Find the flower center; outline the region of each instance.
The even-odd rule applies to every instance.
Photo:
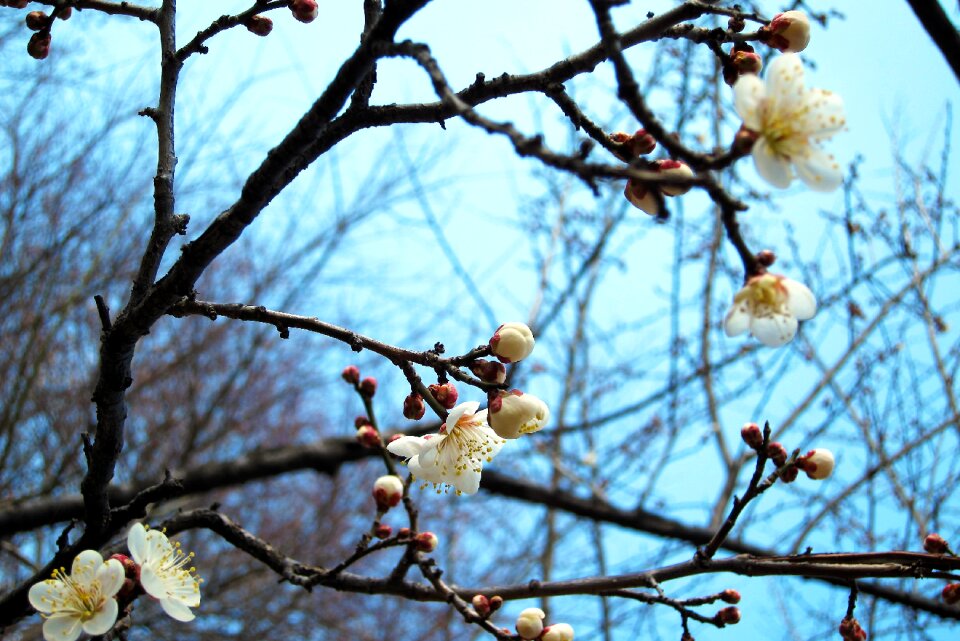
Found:
[[[760,317],[782,312],[788,300],[788,292],[782,285],[777,277],[769,274],[765,274],[751,279],[747,284],[735,297],[735,303],[746,303],[749,307],[751,315]]]

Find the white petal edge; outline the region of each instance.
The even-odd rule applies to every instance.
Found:
[[[460,474],[451,478],[452,484],[456,489],[465,494],[471,495],[477,492],[479,488],[481,475],[469,468]]]
[[[118,614],[118,604],[116,600],[111,597],[109,597],[98,612],[90,619],[82,623],[83,630],[88,634],[94,636],[98,636],[103,634],[110,630],[115,624]]]
[[[760,103],[765,99],[766,91],[764,83],[754,74],[745,74],[738,79],[733,88],[734,94],[734,107],[746,127],[757,132],[762,129],[762,120],[760,112]]]
[[[85,584],[89,584],[95,580],[99,569],[103,564],[103,557],[98,551],[92,550],[84,550],[77,555],[72,563],[71,576],[77,583]]]
[[[815,316],[817,309],[816,298],[810,289],[805,285],[797,281],[789,279],[783,279],[781,285],[787,290],[788,296],[788,308],[793,315],[799,320],[807,320]]]
[[[788,160],[780,156],[773,151],[765,138],[761,137],[755,142],[752,152],[755,166],[758,173],[765,181],[777,188],[784,189],[788,187],[792,181],[793,174]]]
[[[744,333],[749,330],[751,317],[745,304],[734,304],[727,313],[724,322],[724,332],[729,337],[733,337]]]
[[[44,613],[49,613],[53,612],[49,602],[44,602],[44,598],[52,602],[63,601],[64,597],[67,592],[65,584],[60,581],[54,580],[46,580],[35,584],[31,587],[28,593],[28,599],[31,605],[38,611]]]
[[[766,81],[768,122],[787,118],[793,120],[793,115],[801,105],[805,103],[806,91],[804,87],[804,70],[800,57],[793,54],[783,54],[776,57],[767,70]]]
[[[185,622],[192,621],[195,617],[194,613],[186,606],[172,599],[161,599],[160,603],[165,612],[171,617],[178,621]]]
[[[824,140],[832,137],[846,126],[845,110],[842,98],[836,93],[820,89],[810,89],[807,94],[807,103],[809,107],[809,111],[803,115],[800,121],[800,129],[817,140]]]
[[[809,146],[805,155],[794,158],[793,163],[797,175],[810,189],[820,192],[832,192],[842,184],[843,176],[840,166],[833,157],[815,146]]]
[[[44,620],[43,627],[43,635],[46,641],[75,641],[80,635],[82,627],[79,617],[66,614],[56,614]]]
[[[387,444],[387,450],[392,453],[405,458],[411,458],[419,454],[425,447],[427,440],[418,436],[403,436]]]
[[[146,535],[146,528],[140,523],[136,523],[129,529],[127,540],[127,547],[135,563],[141,565],[144,561],[147,548]]]
[[[101,585],[101,594],[106,597],[113,597],[121,588],[125,579],[125,572],[122,564],[117,559],[109,559],[97,570],[97,578]]]

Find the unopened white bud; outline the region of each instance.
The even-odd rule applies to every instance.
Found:
[[[809,478],[816,480],[822,480],[827,478],[831,475],[835,465],[835,460],[832,452],[826,449],[819,448],[810,451],[804,456],[798,458],[797,463],[797,467],[803,470]]]
[[[540,608],[529,608],[522,611],[519,616],[516,623],[516,629],[521,638],[528,640],[537,639],[544,630],[543,621],[545,614]]]
[[[489,342],[492,352],[501,362],[508,363],[517,362],[529,356],[534,347],[535,341],[531,330],[526,324],[519,322],[510,322],[502,325],[498,328]]]
[[[394,475],[386,475],[378,478],[375,482],[372,494],[380,510],[385,511],[397,505],[403,497],[403,483],[399,477]]]
[[[784,53],[795,53],[804,50],[810,41],[810,24],[808,16],[803,11],[791,10],[776,15],[768,26],[761,29],[761,40],[770,46],[775,48]]]
[[[507,439],[515,439],[524,434],[536,432],[543,428],[549,420],[550,416],[549,408],[542,400],[535,396],[527,394],[515,389],[508,392],[503,390],[490,398],[488,410],[488,421],[492,429],[501,437]]]
[[[557,623],[549,626],[544,629],[541,639],[541,641],[573,641],[574,637],[574,630],[569,624],[563,623]]]

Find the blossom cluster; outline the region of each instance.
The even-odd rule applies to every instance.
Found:
[[[550,413],[546,404],[535,396],[515,389],[508,391],[501,390],[490,392],[487,409],[480,409],[479,401],[468,401],[452,407],[438,433],[421,436],[400,436],[387,445],[387,451],[406,459],[410,473],[416,478],[433,485],[439,491],[445,487],[453,487],[458,493],[473,494],[478,490],[483,466],[496,456],[507,441],[541,430],[549,421]],[[535,345],[533,333],[525,323],[511,322],[500,326],[489,341],[490,353],[501,362],[477,361],[470,368],[487,382],[504,383],[506,371],[501,363],[515,363],[529,356]],[[446,399],[457,400],[457,394],[444,387],[437,387]],[[405,416],[409,404],[405,401]]]
[[[174,619],[186,622],[195,618],[191,609],[200,605],[199,579],[194,568],[185,566],[193,559],[193,553],[183,554],[179,543],[171,542],[163,532],[147,529],[137,522],[129,531],[127,541],[132,560],[121,554],[105,560],[97,550],[84,550],[74,558],[70,574],[63,568],[54,570],[51,578],[33,585],[28,593],[28,601],[44,617],[43,634],[46,641],[74,641],[83,632],[93,636],[104,634],[114,626],[121,610],[120,603],[128,604],[141,591],[157,600],[165,612]]]

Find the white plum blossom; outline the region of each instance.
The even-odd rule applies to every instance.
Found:
[[[804,285],[781,275],[767,274],[751,277],[746,284],[734,297],[734,303],[726,315],[724,327],[727,336],[736,336],[748,331],[763,344],[772,347],[782,346],[793,339],[796,333],[799,320],[807,320],[815,315],[817,306],[814,294]]]
[[[743,121],[743,126],[754,138],[752,153],[756,168],[761,177],[775,187],[784,188],[789,186],[795,175],[813,190],[825,192],[835,190],[842,183],[842,173],[836,160],[817,145],[819,141],[830,138],[843,129],[846,123],[842,98],[828,91],[804,88],[804,69],[799,57],[793,54],[785,54],[778,57],[769,65],[765,83],[752,73],[741,76],[734,86],[734,106]]]
[[[92,636],[103,635],[112,628],[118,616],[118,603],[114,597],[121,588],[125,578],[124,568],[117,559],[104,560],[100,553],[94,550],[85,550],[75,557],[70,574],[66,574],[64,569],[54,570],[52,578],[33,585],[28,592],[28,601],[45,619],[43,626],[43,635],[46,641],[75,641],[82,631]]]
[[[195,575],[195,567],[186,567],[193,557],[193,553],[185,554],[181,551],[179,542],[172,543],[162,531],[148,530],[139,522],[132,526],[129,532],[127,541],[129,550],[133,559],[140,567],[140,583],[146,593],[159,601],[165,612],[174,619],[184,622],[193,620],[195,616],[190,608],[200,606],[199,578]]]
[[[408,459],[408,467],[414,477],[433,484],[439,490],[442,485],[452,486],[460,493],[472,494],[478,491],[483,464],[491,461],[505,443],[487,424],[487,410],[477,411],[480,404],[474,401],[460,404],[451,410],[439,433],[422,437],[404,436],[393,441],[387,447],[389,452]]]

